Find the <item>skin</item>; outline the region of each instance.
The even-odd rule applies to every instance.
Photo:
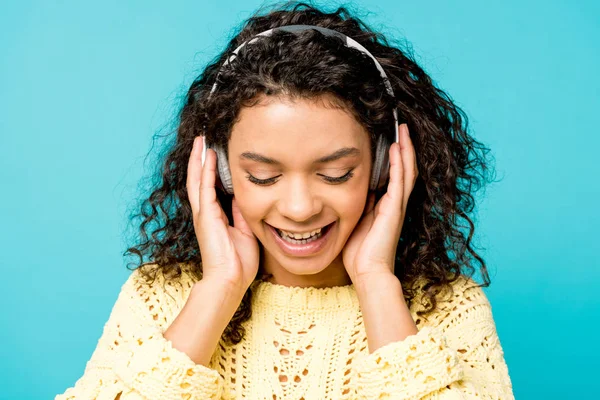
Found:
[[[368,134],[350,114],[341,109],[323,106],[328,100],[326,96],[318,100],[289,100],[271,97],[252,108],[243,108],[233,128],[228,150],[235,194],[232,203],[233,227],[228,220],[217,201],[215,189],[216,171],[216,152],[207,149],[205,164],[201,164],[202,140],[195,139],[188,167],[187,191],[194,216],[195,231],[203,258],[203,279],[197,283],[182,312],[165,334],[175,347],[187,352],[193,359],[206,365],[217,341],[253,279],[261,261],[266,272],[273,274],[273,282],[281,285],[324,287],[354,284],[363,316],[370,354],[388,343],[400,341],[419,332],[403,296],[401,283],[394,274],[394,256],[406,213],[407,203],[418,175],[415,151],[406,124],[399,125],[399,143],[392,144],[389,149],[390,177],[385,195],[374,205],[374,195],[368,192],[371,159]],[[315,229],[333,221],[337,222],[328,245],[315,255],[308,257],[292,257],[283,253],[269,235],[266,224],[298,232]],[[335,152],[341,147],[357,148],[357,154],[326,163],[314,164],[315,160]],[[241,155],[249,151],[280,161],[275,165],[251,160]],[[355,176],[337,186],[324,182],[324,176],[339,177],[351,170]],[[261,186],[248,180],[249,173],[259,179],[277,178],[272,186]],[[213,314],[204,312],[204,320],[198,325],[198,309],[203,309],[213,301]],[[258,240],[264,245],[264,257],[259,257]]]
[[[263,270],[273,275],[271,282],[287,286],[312,287],[331,287],[351,284],[352,280],[344,266],[342,250],[361,217],[365,208],[370,177],[371,159],[369,134],[346,110],[332,107],[330,97],[316,100],[294,100],[264,97],[258,105],[242,109],[237,123],[233,126],[228,151],[233,186],[237,205],[244,219],[264,248]],[[326,247],[314,255],[300,257],[287,255],[276,243],[268,225],[291,232],[306,232],[326,225],[335,222]],[[356,148],[356,153],[327,163],[314,163],[319,159],[343,148]],[[250,152],[276,160],[279,164],[271,164],[243,156]],[[330,184],[325,177],[342,177],[351,170],[353,176],[342,183]],[[265,186],[249,181],[248,175],[263,180],[276,177],[276,181]]]
[[[340,108],[324,107],[323,102],[305,99],[292,101],[279,98],[264,98],[257,106],[243,109],[233,128],[228,150],[236,204],[247,225],[264,247],[263,269],[274,276],[272,282],[288,286],[323,287],[354,284],[358,293],[371,352],[389,343],[402,340],[418,331],[402,293],[402,287],[394,272],[394,256],[402,228],[408,200],[418,175],[415,152],[405,123],[399,127],[400,143],[394,143],[390,149],[390,178],[387,192],[375,206],[373,194],[368,192],[371,158],[368,133],[351,114]],[[305,232],[325,225],[336,220],[328,246],[309,258],[288,256],[276,244],[266,224],[295,232]],[[358,154],[322,164],[314,164],[317,160],[341,148],[356,148]],[[323,176],[341,177],[351,169],[353,175],[348,181],[334,185],[324,182]],[[252,152],[279,161],[271,164],[244,157],[245,152]],[[248,180],[248,175],[264,180],[278,177],[270,186],[260,186]],[[326,95],[321,100],[331,100]]]

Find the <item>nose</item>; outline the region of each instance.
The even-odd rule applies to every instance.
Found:
[[[287,185],[281,185],[281,190],[277,204],[278,212],[285,217],[296,222],[303,222],[307,221],[312,217],[319,214],[323,207],[321,196],[317,193],[316,195],[303,177],[290,177]]]

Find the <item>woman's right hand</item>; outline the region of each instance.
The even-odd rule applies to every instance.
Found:
[[[216,151],[207,148],[204,166],[201,159],[203,143],[202,136],[195,138],[188,164],[186,187],[193,214],[193,222],[202,260],[203,275],[202,280],[209,280],[216,283],[223,283],[234,290],[240,290],[243,294],[254,280],[258,270],[259,260],[259,248],[257,240],[238,208],[234,197],[232,201],[232,212],[234,223],[232,227],[217,198],[215,187],[216,179]]]

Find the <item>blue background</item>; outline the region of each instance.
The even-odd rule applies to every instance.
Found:
[[[152,145],[152,135],[169,127],[188,85],[209,59],[221,50],[240,22],[263,3],[245,0],[166,2],[147,1],[21,1],[3,2],[0,17],[0,135],[1,223],[0,235],[3,301],[0,335],[1,399],[46,399],[64,391],[80,377],[102,331],[118,293],[128,274],[122,254],[126,248],[126,212],[139,192],[138,183],[150,170],[152,159],[143,160]],[[596,388],[599,352],[596,340],[600,314],[597,286],[600,281],[598,246],[599,145],[600,99],[599,1],[399,1],[367,0],[354,3],[367,23],[395,38],[406,37],[412,44],[420,62],[437,83],[468,113],[473,135],[493,150],[500,182],[489,187],[482,197],[477,218],[477,244],[490,268],[493,284],[486,291],[492,303],[496,323],[517,399],[593,398]]]

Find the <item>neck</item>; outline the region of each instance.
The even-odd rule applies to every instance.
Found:
[[[331,320],[333,314],[339,315],[345,312],[355,312],[360,305],[355,287],[351,285],[321,288],[311,287],[291,287],[257,280],[253,287],[253,295],[252,299],[253,315],[277,314],[285,321],[289,315],[291,320],[295,320],[301,315],[308,313],[313,318],[317,313]]]
[[[266,252],[263,252],[261,259],[261,269],[265,276],[264,280],[273,284],[291,287],[297,287],[306,288],[310,287],[319,288],[325,288],[351,285],[352,282],[342,262],[342,256],[340,253],[333,262],[324,269],[316,273],[310,274],[300,274],[292,272],[280,265],[275,258]]]

